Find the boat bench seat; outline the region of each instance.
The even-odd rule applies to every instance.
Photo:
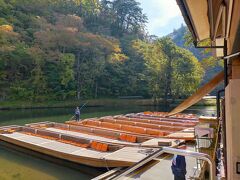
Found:
[[[129,131],[129,132],[133,132],[141,134],[145,134],[146,132],[146,128],[132,126],[126,125],[122,125],[122,130]]]
[[[118,132],[108,131],[100,129],[95,129],[94,128],[93,133],[101,136],[104,137],[112,139],[117,139],[119,135],[119,133]]]
[[[48,131],[40,129],[37,129],[36,133],[39,135],[44,136],[48,136],[53,138],[60,139],[59,136],[60,136],[59,133]]]
[[[69,130],[72,131],[78,131],[76,132],[80,131],[83,131],[88,133],[92,133],[92,129],[87,127],[72,125],[70,127],[69,125]]]
[[[101,123],[102,127],[106,127],[107,128],[120,130],[121,129],[121,125],[119,124],[115,124],[107,122],[102,122],[102,125]]]
[[[92,141],[91,144],[91,148],[98,151],[107,152],[108,150],[108,144],[98,142],[94,141]]]
[[[147,129],[146,134],[158,136],[163,136],[166,134],[163,132],[158,131],[160,130],[151,129]]]
[[[117,120],[116,122],[121,124],[130,125],[136,125],[136,122],[130,121],[121,120]]]
[[[66,140],[62,139],[57,141],[62,142],[68,144],[69,144],[80,147],[84,148],[88,148],[90,145],[89,144],[85,144],[74,141]]]
[[[136,143],[137,141],[137,137],[132,135],[125,134],[121,133],[123,134],[120,134],[119,138],[120,140],[129,142]]]
[[[60,129],[65,130],[69,129],[69,125],[68,124],[56,123],[55,123],[53,127],[56,128]]]
[[[59,139],[59,134],[55,132],[47,131],[43,129],[37,129],[30,127],[24,127],[23,126],[22,131],[26,133],[24,134],[29,134],[37,136],[48,137],[48,138]]]
[[[89,120],[87,120],[83,122],[84,126],[85,124],[88,125],[97,126],[101,126],[101,122],[99,121]]]

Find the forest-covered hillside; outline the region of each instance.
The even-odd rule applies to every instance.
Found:
[[[183,41],[182,37],[183,27],[173,32],[170,37],[158,38],[151,39],[146,30],[147,17],[143,13],[139,3],[134,0],[67,0],[0,0],[0,100],[28,100],[35,101],[72,99],[127,96],[131,96],[175,98],[189,96],[201,84],[204,73],[204,69],[195,56],[189,51],[181,47]],[[172,42],[171,37],[176,44]]]
[[[168,35],[173,41],[176,45],[180,47],[185,48],[192,52],[197,59],[202,63],[205,70],[205,74],[203,78],[202,83],[203,84],[207,82],[211,79],[219,72],[223,70],[223,62],[221,61],[216,61],[216,60],[211,58],[211,52],[206,52],[206,50],[204,49],[198,49],[193,46],[193,44],[189,45],[186,42],[186,34],[190,33],[187,28],[187,27],[183,25],[178,29],[174,30],[172,33]],[[214,90],[213,94],[217,93]]]

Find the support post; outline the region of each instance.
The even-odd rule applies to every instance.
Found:
[[[225,91],[225,89],[222,89],[218,91],[217,94],[217,99],[216,103],[217,111],[217,118],[219,119],[221,114],[220,113],[220,103],[221,93]]]
[[[228,84],[228,59],[223,58],[224,62],[224,86],[225,88]],[[227,45],[227,41],[225,37],[224,42],[224,57],[228,56],[227,55],[227,49],[228,51]]]

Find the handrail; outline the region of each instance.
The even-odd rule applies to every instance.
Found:
[[[215,163],[211,156],[210,156],[207,154],[191,151],[178,149],[167,147],[163,147],[163,151],[166,153],[175,154],[177,155],[188,156],[204,160],[208,162],[210,166],[210,176],[211,180],[215,180],[216,176],[215,167]]]
[[[143,165],[162,154],[165,153],[180,155],[184,156],[188,156],[204,160],[208,162],[210,166],[210,176],[211,180],[215,180],[216,179],[215,174],[215,165],[214,161],[209,155],[202,153],[179,149],[167,147],[163,147],[161,148],[149,156],[145,158],[138,163],[130,167],[121,173],[115,176],[110,178],[112,180],[116,180],[132,172]]]

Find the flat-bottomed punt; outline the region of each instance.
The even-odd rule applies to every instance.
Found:
[[[108,145],[106,151],[101,149],[100,147],[93,147],[94,142],[98,146],[103,146],[103,144],[95,141],[90,142],[92,143],[89,147],[83,146],[88,143],[83,141],[75,137],[64,135],[43,130],[38,129],[35,135],[36,129],[31,128],[27,127],[19,127],[18,130],[13,130],[16,132],[4,133],[0,134],[0,140],[25,148],[41,153],[52,156],[58,158],[94,167],[123,167],[130,166],[136,163],[144,158],[149,154],[144,152],[153,152],[157,149],[152,148],[130,147]]]

